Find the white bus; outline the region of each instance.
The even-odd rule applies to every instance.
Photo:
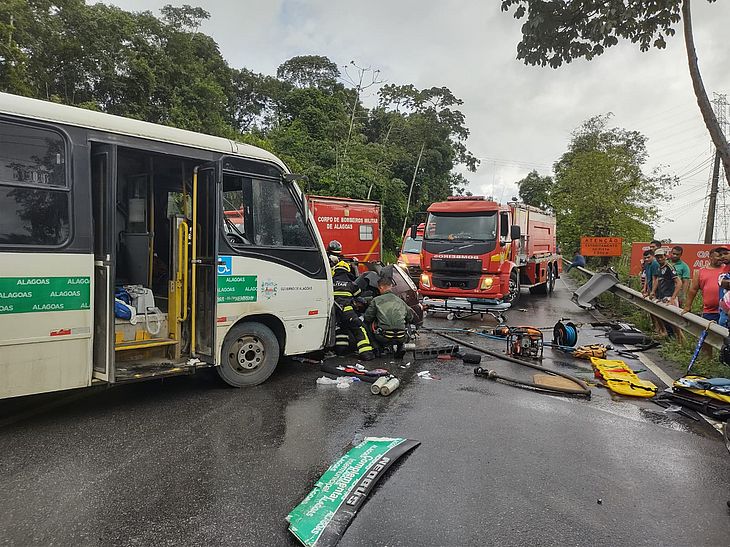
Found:
[[[0,93],[0,398],[189,373],[203,366],[215,366],[222,379],[233,386],[255,385],[268,379],[282,355],[302,354],[329,346],[334,335],[333,299],[326,251],[300,191],[283,162],[267,151],[225,139],[81,109]]]

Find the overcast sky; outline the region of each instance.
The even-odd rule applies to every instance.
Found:
[[[231,66],[274,75],[279,64],[296,55],[323,54],[341,66],[351,62],[379,69],[387,83],[412,83],[418,87],[445,86],[464,101],[462,108],[471,132],[467,147],[482,161],[477,173],[468,175],[471,192],[506,199],[518,194],[514,183],[534,168],[542,174],[551,174],[553,162],[565,151],[572,130],[590,116],[613,111],[613,125],[643,132],[648,138],[649,161],[647,171],[659,163],[682,179],[673,200],[665,205],[665,220],[658,225],[657,236],[677,242],[698,242],[713,152],[692,91],[680,26],[665,50],[641,54],[635,44],[623,43],[590,62],[578,61],[557,69],[527,67],[515,59],[520,23],[499,10],[500,0],[442,0],[436,3],[422,0],[216,0],[175,2],[170,0],[116,0],[112,3],[130,11],[157,10],[166,3],[202,5],[212,16],[200,29],[214,38]],[[712,99],[712,92],[730,93],[729,49],[726,30],[730,22],[730,2],[709,3],[697,0],[692,4],[695,39],[704,83]],[[375,93],[364,101],[373,104]]]

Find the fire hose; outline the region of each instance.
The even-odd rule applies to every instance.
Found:
[[[591,393],[590,389],[586,383],[578,378],[562,372],[548,369],[539,365],[505,355],[470,343],[463,340],[435,330],[428,329],[424,329],[456,343],[474,350],[499,359],[528,367],[545,373],[562,377],[576,384],[578,388],[572,388],[556,386],[547,386],[524,380],[517,379],[502,375],[492,370],[485,370],[480,367],[475,368],[475,373],[490,379],[499,380],[519,387],[551,393],[591,398]],[[477,372],[480,368],[481,372]]]

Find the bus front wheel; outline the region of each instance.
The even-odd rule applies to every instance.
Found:
[[[263,324],[251,322],[245,322],[233,327],[224,340],[221,355],[221,364],[217,368],[218,373],[222,380],[233,387],[244,387],[257,385],[265,381],[274,371],[278,362],[280,351],[278,339],[272,331]]]

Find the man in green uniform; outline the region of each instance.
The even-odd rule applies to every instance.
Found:
[[[373,299],[364,314],[365,323],[371,330],[374,339],[380,344],[381,348],[395,348],[395,357],[403,357],[403,344],[409,340],[405,325],[416,322],[416,316],[412,309],[399,297],[391,292],[393,284],[389,278],[380,278],[378,288],[381,294]]]

